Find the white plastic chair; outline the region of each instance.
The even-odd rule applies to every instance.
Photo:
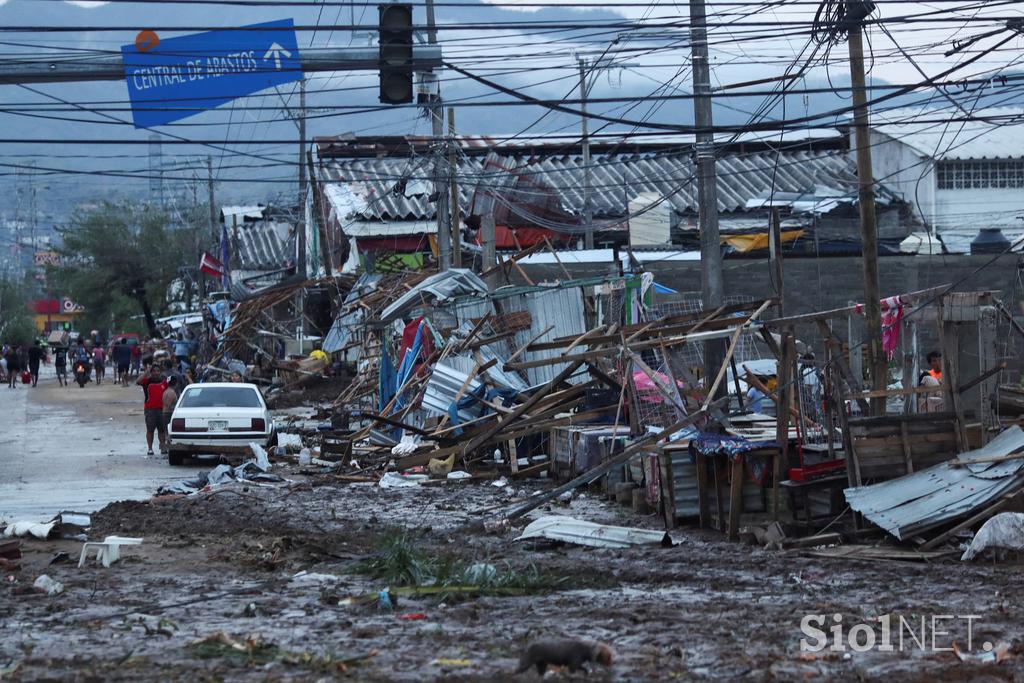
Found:
[[[104,567],[109,568],[113,563],[119,560],[120,554],[119,550],[121,545],[139,545],[143,542],[143,538],[108,536],[101,542],[86,542],[83,546],[78,567],[83,567],[91,552]]]

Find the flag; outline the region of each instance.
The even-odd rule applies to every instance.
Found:
[[[222,284],[225,290],[230,289],[230,271],[229,267],[230,259],[230,255],[227,226],[225,222],[222,226],[220,244],[220,260],[222,264],[222,275],[221,273]]]
[[[225,273],[225,269],[223,263],[204,251],[200,261],[199,268],[201,272],[216,277],[223,277]]]

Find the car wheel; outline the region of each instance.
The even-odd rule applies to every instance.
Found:
[[[184,461],[184,453],[180,451],[172,450],[168,450],[168,462],[170,466],[181,466]]]

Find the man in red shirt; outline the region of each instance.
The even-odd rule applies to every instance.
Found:
[[[146,435],[148,450],[147,455],[153,455],[153,443],[154,431],[159,432],[159,441],[161,453],[165,452],[167,447],[167,433],[163,418],[163,395],[168,385],[163,375],[159,364],[153,363],[148,367],[148,373],[140,377],[135,383],[143,388],[145,398],[144,407],[145,422],[147,431]]]

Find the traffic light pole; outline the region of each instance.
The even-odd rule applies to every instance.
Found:
[[[124,62],[119,54],[88,59],[88,61],[31,59],[0,60],[0,84],[22,84],[125,80]],[[301,66],[304,73],[332,71],[378,71],[380,66],[378,47],[356,47],[308,49],[301,53]],[[411,68],[418,72],[440,67],[442,63],[442,50],[438,44],[413,45]]]

